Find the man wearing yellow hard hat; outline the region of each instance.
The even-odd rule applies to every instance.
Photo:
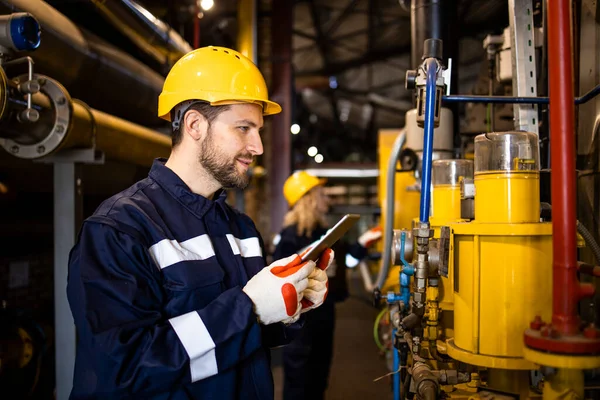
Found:
[[[345,255],[348,254],[357,259],[363,259],[367,254],[367,248],[381,237],[381,230],[374,228],[362,234],[356,243],[349,246],[339,242],[334,246],[335,260],[326,271],[329,292],[321,306],[306,316],[305,326],[298,336],[288,345],[283,348],[284,379],[283,400],[324,400],[332,358],[335,323],[335,303],[347,299],[348,293],[346,280]],[[284,184],[283,192],[290,208],[283,221],[283,229],[278,236],[276,247],[273,255],[275,259],[286,257],[308,247],[327,233],[328,222],[329,200],[324,188],[326,180],[317,178],[305,171],[298,171],[291,175]]]
[[[158,103],[158,116],[172,123],[172,150],[168,160],[156,159],[147,177],[102,203],[93,215],[85,221],[69,261],[68,297],[78,334],[77,350],[72,399],[270,399],[274,397],[268,347],[286,344],[300,328],[298,321],[302,312],[321,306],[326,294],[327,277],[324,271],[334,256],[329,249],[317,262],[303,262],[296,253],[266,266],[262,238],[250,218],[231,208],[225,201],[227,188],[244,188],[248,183],[247,170],[254,157],[263,153],[260,133],[264,116],[281,112],[280,105],[269,101],[264,77],[251,61],[234,50],[218,47],[206,47],[192,51],[175,64],[166,79]],[[311,307],[302,307],[308,300]]]

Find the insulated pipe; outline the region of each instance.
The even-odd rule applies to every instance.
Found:
[[[384,228],[384,238],[382,264],[374,287],[381,290],[388,275],[392,257],[392,249],[394,222],[395,183],[396,181],[396,166],[403,147],[406,142],[406,132],[404,131],[398,135],[393,145],[388,162],[386,188],[386,202]]]
[[[554,0],[547,2],[548,32],[548,42],[553,44],[548,48],[548,59],[550,88],[549,92],[550,107],[551,177],[551,191],[553,214],[552,222],[553,234],[553,305],[552,326],[563,334],[575,334],[579,331],[577,305],[582,293],[577,277],[576,226],[576,192],[574,122],[573,60],[571,37],[571,0]]]
[[[429,222],[429,215],[431,199],[431,181],[432,165],[433,143],[434,125],[436,97],[437,63],[435,59],[431,58],[425,61],[427,70],[425,98],[426,103],[425,108],[424,135],[422,169],[422,178],[420,208],[420,222],[425,223]]]
[[[109,24],[126,37],[148,57],[148,61],[155,63],[158,68],[164,72],[168,71],[177,60],[192,50],[190,44],[182,38],[179,34],[137,2],[130,0],[105,0],[91,2],[98,12],[102,14]]]
[[[85,137],[95,132],[96,148],[104,152],[108,158],[144,166],[150,166],[156,157],[169,157],[171,146],[171,141],[170,137],[147,128],[94,109],[88,107],[79,102],[73,101],[73,117],[72,134],[78,137]]]
[[[92,107],[125,119],[148,126],[158,126],[166,124],[157,117],[157,99],[162,89],[164,78],[147,66],[119,49],[80,29],[64,15],[42,0],[0,0],[0,13],[8,14],[17,11],[29,12],[38,20],[42,29],[42,43],[36,51],[28,54],[35,60],[35,72],[50,76],[62,83],[73,97],[82,99]]]
[[[104,152],[107,158],[149,167],[155,157],[168,157],[171,146],[170,137],[147,128],[91,108],[79,100],[71,99],[68,92],[55,80],[35,74],[35,78],[40,84],[42,92],[33,96],[33,105],[40,113],[40,119],[34,123],[21,123],[13,116],[18,114],[19,107],[24,107],[24,103],[8,98],[9,106],[5,107],[0,104],[0,108],[8,110],[0,117],[0,145],[17,157],[31,159],[43,158],[57,151],[66,149],[95,148]],[[5,91],[0,88],[0,93]]]

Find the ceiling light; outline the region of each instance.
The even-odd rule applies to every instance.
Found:
[[[318,150],[315,146],[311,146],[308,150],[307,152],[310,157],[315,157],[317,155],[318,151]]]
[[[201,0],[200,2],[200,6],[203,10],[207,11],[211,9],[214,5],[214,0]]]
[[[323,159],[323,155],[319,154],[318,153],[315,157],[315,162],[318,163],[322,163]]]
[[[295,135],[299,133],[301,129],[299,125],[297,124],[293,124],[292,126],[291,124],[290,130],[293,135]]]

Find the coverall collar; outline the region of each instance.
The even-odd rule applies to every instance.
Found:
[[[225,211],[225,203],[227,195],[225,189],[219,189],[214,195],[214,200],[210,200],[203,196],[192,192],[185,182],[173,171],[169,168],[165,166],[166,158],[158,158],[154,160],[149,176],[153,179],[164,189],[192,212],[201,218],[208,212],[212,205],[218,205],[224,213]]]

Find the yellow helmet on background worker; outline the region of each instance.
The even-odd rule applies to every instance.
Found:
[[[283,189],[284,196],[286,199],[290,207],[294,206],[298,200],[315,187],[326,183],[326,179],[320,179],[304,171],[298,171],[293,174],[285,181]]]
[[[263,115],[271,115],[281,112],[280,105],[269,100],[267,88],[264,78],[259,70],[252,61],[237,51],[221,47],[208,46],[196,49],[183,56],[172,68],[165,80],[158,102],[158,116],[163,119],[171,121],[170,111],[181,102],[192,100],[203,100],[214,106],[243,102],[260,104],[263,109]]]

